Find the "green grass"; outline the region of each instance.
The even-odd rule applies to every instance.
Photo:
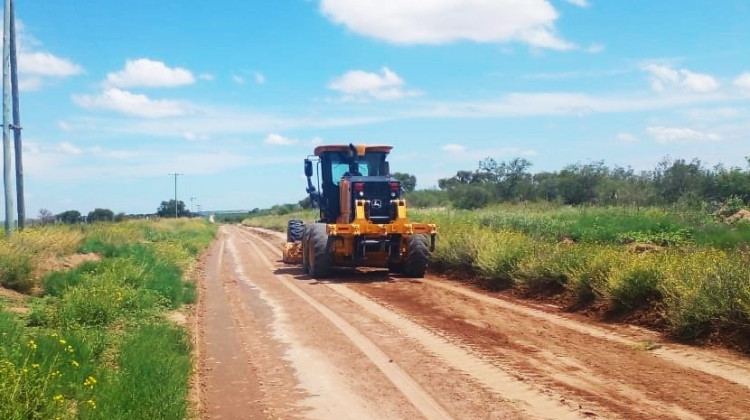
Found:
[[[248,226],[260,227],[281,232],[286,232],[288,220],[298,219],[308,223],[318,220],[319,214],[317,209],[315,210],[308,210],[280,215],[269,215],[248,217],[242,221],[242,224]]]
[[[415,220],[438,223],[439,236],[432,264],[433,269],[453,272],[488,289],[518,287],[535,292],[563,293],[568,295],[571,308],[597,307],[624,314],[646,308],[658,301],[664,312],[660,314],[670,333],[684,339],[695,339],[709,333],[738,327],[750,329],[750,261],[745,251],[750,241],[750,225],[743,223],[729,225],[691,210],[644,208],[580,208],[525,205],[508,205],[478,211],[436,210],[411,211]],[[628,245],[635,242],[661,246],[657,252],[636,252]]]
[[[53,418],[149,418],[180,419],[188,417],[186,396],[190,371],[190,345],[184,330],[165,322],[164,312],[195,300],[195,286],[183,277],[195,257],[214,237],[216,227],[200,221],[169,221],[157,222],[146,221],[90,226],[76,245],[81,251],[102,253],[102,261],[85,263],[69,271],[49,273],[40,280],[45,296],[31,299],[32,311],[26,316],[2,310],[4,303],[0,302],[0,419]]]
[[[187,413],[187,383],[191,370],[190,348],[188,336],[182,329],[166,324],[145,325],[128,335],[122,345],[118,358],[118,371],[108,371],[94,387],[94,396],[98,409],[87,409],[80,417],[86,419],[178,419],[185,418]]]

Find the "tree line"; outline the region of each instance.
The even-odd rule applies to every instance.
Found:
[[[67,210],[57,214],[54,214],[49,210],[42,208],[34,222],[40,224],[51,224],[55,223],[72,224],[103,222],[120,222],[129,219],[136,219],[152,217],[174,218],[177,214],[177,217],[191,217],[195,216],[186,207],[185,203],[180,200],[175,202],[174,198],[166,201],[162,201],[155,213],[149,214],[125,214],[124,212],[114,213],[112,210],[104,208],[96,208],[86,214],[84,214],[77,210]]]
[[[515,158],[508,161],[500,161],[490,158],[482,159],[475,170],[461,170],[451,177],[438,180],[438,189],[414,191],[408,195],[411,206],[426,207],[450,204],[456,208],[473,209],[500,202],[546,201],[572,205],[633,205],[642,206],[653,205],[717,203],[731,201],[744,204],[750,203],[750,158],[747,168],[717,166],[707,167],[699,160],[671,159],[667,157],[661,160],[653,170],[635,172],[631,167],[608,167],[601,161],[569,165],[558,171],[530,172],[532,163],[525,158]]]

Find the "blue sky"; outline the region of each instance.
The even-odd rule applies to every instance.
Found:
[[[606,165],[650,169],[665,156],[745,167],[750,133],[750,2],[743,0],[710,1],[548,0],[313,0],[229,1],[152,0],[64,2],[57,0],[16,0],[21,54],[19,58],[28,217],[35,217],[41,207],[56,213],[73,208],[85,213],[98,206],[128,213],[152,212],[173,194],[172,172],[184,173],[178,180],[178,198],[206,209],[248,209],[301,200],[305,196],[301,161],[319,143],[393,144],[391,169],[416,175],[419,188],[426,188],[462,169],[474,169],[483,157],[505,160],[520,156],[531,160],[533,171],[556,170],[570,163],[604,160]]]

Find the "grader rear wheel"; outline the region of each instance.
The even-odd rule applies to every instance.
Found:
[[[331,274],[333,266],[333,258],[328,252],[327,247],[329,238],[327,234],[325,224],[319,223],[312,225],[309,232],[308,243],[309,253],[308,258],[309,274],[311,278],[317,279],[329,277]]]

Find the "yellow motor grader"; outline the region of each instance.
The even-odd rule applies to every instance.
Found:
[[[386,159],[392,146],[348,145],[321,145],[314,150],[314,155],[304,160],[304,169],[307,180],[307,191],[314,206],[321,210],[318,222],[305,224],[299,220],[288,221],[287,242],[283,254],[283,261],[287,263],[301,263],[304,271],[314,278],[322,278],[330,276],[334,267],[382,267],[409,277],[423,277],[429,261],[429,253],[434,250],[437,230],[435,224],[410,222],[407,217],[406,202],[402,197],[402,188],[400,182],[389,174],[389,164]],[[313,185],[313,165],[317,166],[317,187]]]

